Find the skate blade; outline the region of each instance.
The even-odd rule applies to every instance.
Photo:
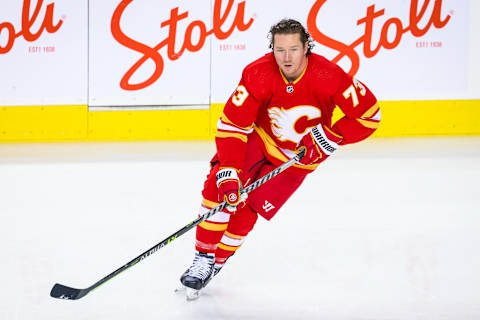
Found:
[[[198,290],[190,288],[186,288],[186,300],[189,301],[197,300],[200,296],[200,294],[201,290]]]
[[[190,288],[184,286],[176,289],[175,288],[175,293],[182,294],[184,294],[186,298],[187,301],[192,301],[197,300],[200,296],[200,294],[201,290],[198,290]]]

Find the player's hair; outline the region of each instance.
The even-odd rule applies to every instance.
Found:
[[[293,19],[283,19],[271,27],[269,33],[268,37],[270,41],[269,48],[273,50],[274,46],[274,36],[277,34],[294,34],[298,33],[300,35],[300,39],[303,45],[307,42],[308,49],[306,55],[309,55],[311,52],[311,50],[314,46],[313,40],[308,32],[301,23]]]

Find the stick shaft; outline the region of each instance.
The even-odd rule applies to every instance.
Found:
[[[113,272],[106,276],[89,287],[85,289],[75,289],[61,285],[56,284],[52,290],[51,296],[57,298],[71,299],[75,300],[80,298],[99,287],[105,283],[148,257],[159,250],[163,247],[195,227],[202,222],[225,208],[227,204],[225,200],[216,207],[210,210],[169,236]],[[244,193],[248,193],[256,189],[280,173],[286,170],[303,157],[305,153],[305,149],[303,149],[289,160],[246,187],[242,192]],[[77,294],[68,294],[68,292],[62,292],[62,290],[77,290]]]

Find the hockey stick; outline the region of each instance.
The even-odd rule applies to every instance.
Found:
[[[210,210],[185,226],[148,250],[108,275],[89,287],[84,289],[77,289],[56,283],[51,290],[50,297],[68,300],[78,300],[126,270],[137,264],[177,238],[226,207],[227,203],[224,201],[216,207]],[[296,155],[286,162],[243,189],[241,193],[248,193],[262,185],[300,160],[305,155],[306,149],[303,147]]]

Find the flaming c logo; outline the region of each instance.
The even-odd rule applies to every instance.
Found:
[[[376,55],[382,47],[386,49],[393,49],[398,46],[403,36],[406,32],[410,32],[414,37],[420,37],[426,34],[432,26],[439,29],[444,27],[449,21],[452,16],[448,15],[442,20],[441,13],[442,0],[434,0],[434,5],[432,13],[426,25],[422,29],[418,26],[420,21],[423,20],[426,11],[431,0],[424,0],[419,12],[418,9],[418,0],[411,0],[409,18],[409,24],[404,26],[399,18],[394,17],[387,20],[381,29],[380,40],[376,47],[372,49],[372,38],[374,19],[385,14],[385,9],[376,11],[375,4],[368,6],[366,16],[357,21],[357,25],[365,24],[365,33],[359,38],[349,45],[343,43],[327,36],[319,30],[316,24],[316,18],[321,8],[327,0],[319,0],[314,4],[309,13],[307,21],[307,27],[312,37],[319,43],[340,52],[332,61],[336,63],[346,56],[351,62],[351,67],[348,73],[353,76],[357,73],[360,65],[360,61],[358,53],[354,50],[357,46],[363,43],[363,53],[365,57],[370,58]],[[387,38],[387,34],[391,28],[395,28],[395,37],[392,41]]]
[[[222,0],[215,0],[213,12],[213,28],[207,31],[206,24],[200,20],[194,20],[187,26],[182,46],[179,51],[175,51],[175,46],[177,34],[177,26],[179,21],[188,17],[188,11],[180,13],[178,6],[170,10],[170,18],[161,23],[161,27],[168,27],[168,36],[162,41],[153,47],[148,46],[127,36],[122,30],[120,26],[120,22],[126,8],[131,4],[133,0],[122,0],[115,10],[111,22],[111,31],[114,38],[121,44],[126,47],[142,54],[142,56],[137,62],[133,64],[120,81],[120,87],[125,90],[139,90],[147,87],[159,79],[163,72],[164,68],[164,59],[158,50],[166,46],[168,58],[173,61],[179,59],[186,50],[193,52],[198,51],[203,48],[207,37],[213,34],[217,39],[225,39],[229,37],[236,28],[240,31],[245,31],[253,24],[253,18],[249,19],[248,23],[244,23],[245,5],[245,1],[239,3],[236,12],[233,23],[227,31],[223,31],[222,27],[230,14],[234,0],[229,0],[223,13],[221,12]],[[137,70],[148,60],[152,60],[155,65],[155,69],[148,79],[139,83],[131,83],[130,80]],[[200,36],[196,43],[192,43],[192,34],[195,29],[199,32]]]
[[[39,30],[35,34],[31,30],[32,26],[38,18],[44,0],[38,0],[38,1],[32,15],[30,15],[30,0],[24,0],[22,10],[21,29],[17,33],[12,23],[8,22],[4,22],[0,24],[0,35],[5,32],[7,33],[7,42],[3,47],[0,43],[0,54],[7,54],[12,48],[16,39],[22,35],[26,41],[33,42],[39,38],[45,30],[50,33],[54,33],[58,31],[64,21],[61,20],[54,24],[53,19],[54,3],[47,4],[46,12]]]

